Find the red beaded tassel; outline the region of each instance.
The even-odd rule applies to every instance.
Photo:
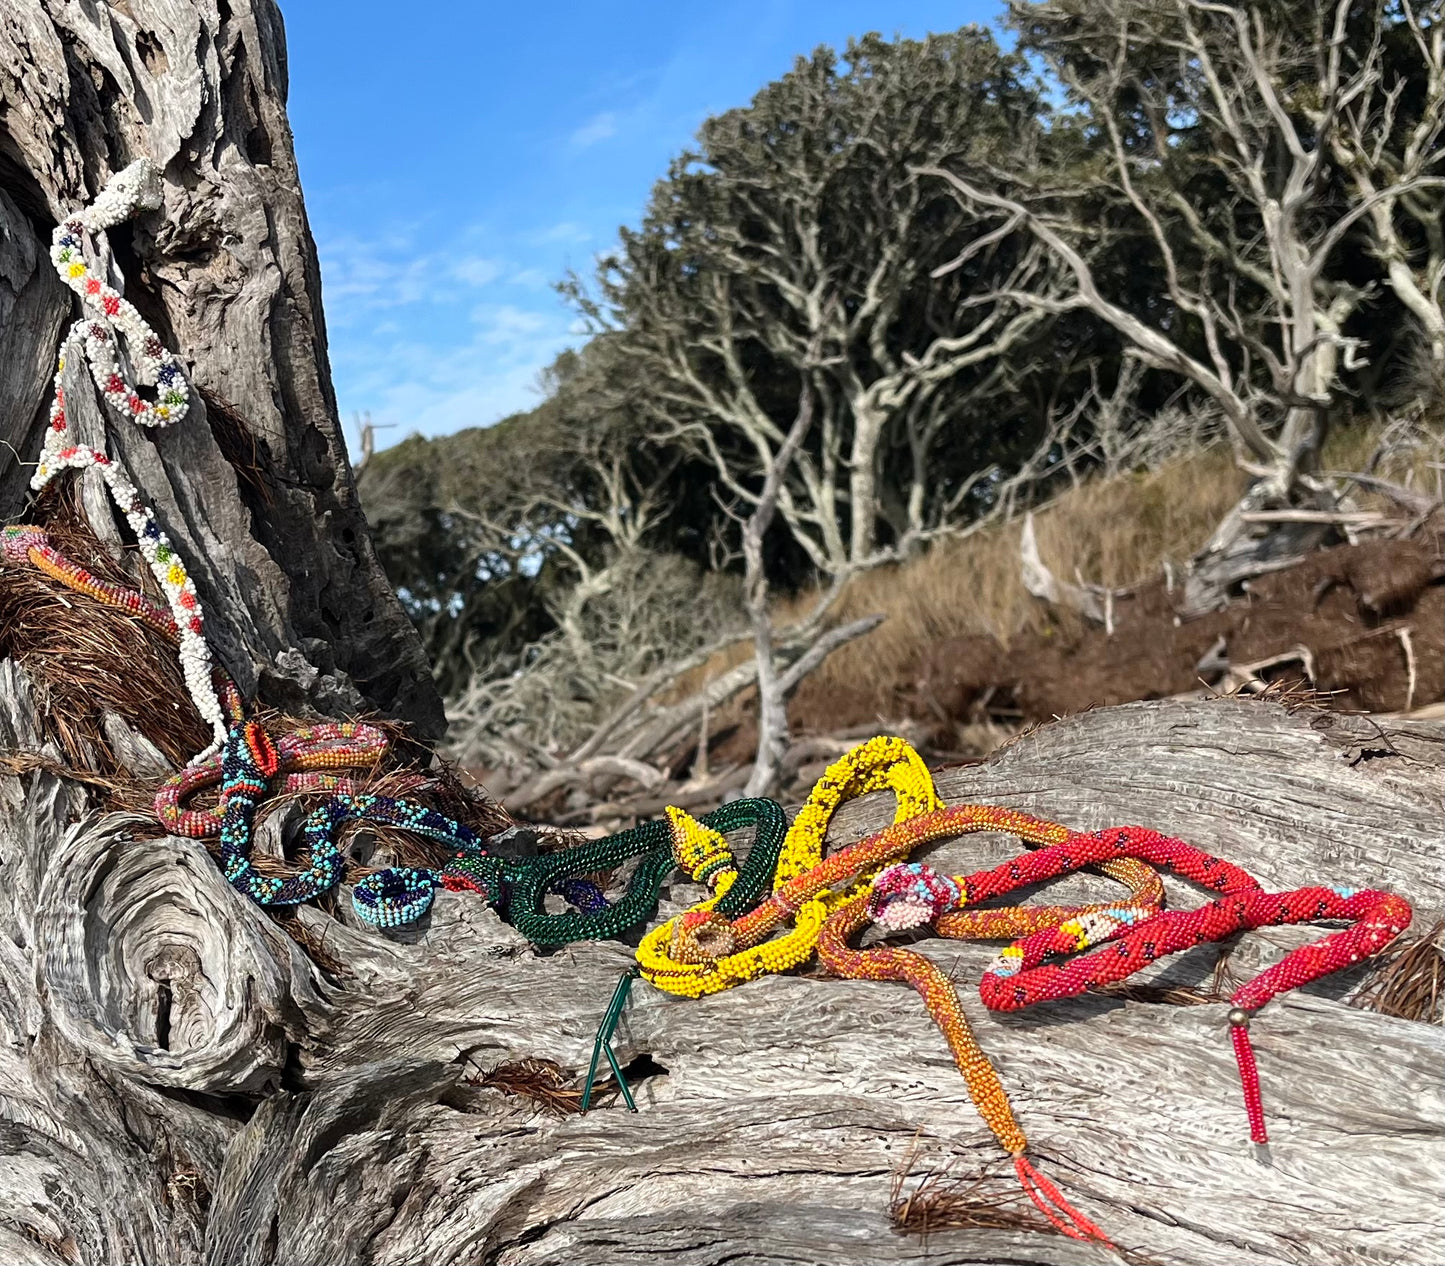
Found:
[[[1056,1229],[1075,1240],[1099,1242],[1111,1249],[1116,1248],[1102,1230],[1085,1216],[1073,1208],[1054,1184],[1034,1167],[1023,1153],[1014,1157],[1015,1170],[1023,1189],[1030,1199]]]
[[[1262,1146],[1268,1142],[1257,1065],[1248,1033],[1249,1016],[1247,1012],[1237,1008],[1230,1012],[1231,1036],[1240,1076],[1252,1142]]]

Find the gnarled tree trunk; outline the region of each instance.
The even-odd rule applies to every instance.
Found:
[[[96,814],[86,787],[45,768],[0,778],[0,1261],[20,1263],[374,1263],[1109,1262],[1108,1253],[1028,1229],[937,1230],[925,1241],[889,1228],[892,1183],[951,1162],[963,1173],[999,1159],[937,1032],[906,987],[805,977],[771,978],[695,1003],[637,988],[616,1045],[637,1072],[638,1115],[614,1107],[561,1119],[465,1080],[470,1069],[536,1056],[579,1070],[629,947],[600,942],[542,955],[472,899],[447,893],[414,931],[392,937],[310,906],[295,917],[340,969],[320,967],[260,909],[234,891],[196,841],[131,838],[132,817]],[[129,294],[188,362],[212,406],[155,437],[108,427],[109,451],[129,469],[194,567],[223,658],[247,691],[336,714],[370,703],[436,731],[440,714],[416,643],[374,563],[340,443],[325,358],[315,267],[282,109],[285,75],[279,17],[268,3],[144,0],[105,5],[24,0],[0,10],[0,425],[23,461],[37,452],[53,352],[70,307],[44,252],[51,225],[136,155],[165,169],[165,208],[112,235]],[[967,993],[991,947],[924,941],[924,951],[953,967],[983,1045],[997,1063],[1040,1164],[1137,1259],[1173,1263],[1417,1263],[1445,1258],[1440,1028],[1357,1010],[1340,1000],[1359,972],[1276,1000],[1254,1024],[1275,1163],[1263,1168],[1251,1153],[1221,1003],[1184,1008],[1103,996],[992,1018]],[[1145,704],[1091,713],[1024,737],[985,765],[940,776],[945,798],[1005,803],[1087,827],[1141,821],[1208,846],[1280,889],[1314,882],[1386,886],[1415,901],[1419,924],[1445,910],[1440,823],[1441,732],[1228,701]],[[24,669],[0,661],[0,751],[45,749]],[[934,864],[969,871],[1008,854],[1010,842],[976,836],[934,849]],[[1284,929],[1248,936],[1230,957],[1237,972],[1319,932]],[[1157,968],[1154,983],[1199,983],[1221,952],[1208,945]],[[891,807],[875,796],[838,815],[835,845],[882,825]],[[23,507],[26,470],[0,448],[0,505],[10,517]],[[1102,890],[1096,877],[1058,884],[1063,900]],[[681,884],[665,893],[664,915],[698,896]]]
[[[299,916],[348,972],[324,974],[256,908],[233,892],[194,841],[127,842],[125,818],[82,819],[83,792],[44,772],[5,781],[0,813],[6,877],[0,923],[0,1260],[21,1262],[402,1263],[1040,1262],[1064,1266],[1113,1260],[1106,1252],[1032,1230],[935,1230],[926,1241],[890,1229],[886,1215],[895,1173],[991,1171],[983,1194],[1007,1194],[1012,1184],[937,1031],[907,987],[802,977],[769,978],[696,1003],[637,988],[616,1042],[621,1061],[645,1068],[636,1116],[614,1106],[561,1120],[464,1079],[501,1062],[544,1056],[579,1071],[629,947],[605,942],[539,955],[491,913],[445,893],[415,937],[391,939],[308,907]],[[996,1063],[1038,1159],[1077,1204],[1141,1260],[1179,1264],[1416,1263],[1439,1259],[1445,1242],[1441,1028],[1355,1009],[1340,999],[1361,977],[1350,972],[1271,1002],[1253,1025],[1274,1152],[1267,1168],[1251,1152],[1222,1002],[1188,1007],[1096,996],[995,1018],[968,995],[992,946],[932,940],[921,948],[952,969],[982,1043]],[[1090,827],[1139,820],[1202,843],[1281,890],[1311,882],[1392,888],[1413,900],[1419,925],[1445,909],[1438,797],[1442,763],[1439,728],[1295,713],[1258,701],[1141,704],[1090,713],[1027,736],[983,766],[940,774],[945,799],[1004,803]],[[1241,977],[1320,931],[1286,928],[1252,934],[1228,953]],[[965,871],[1009,856],[1010,841],[973,836],[936,849],[933,864]],[[1217,968],[1222,947],[1204,946],[1155,968],[1154,985],[1199,985]],[[891,805],[873,796],[843,809],[831,835],[843,844],[886,822]],[[1075,876],[1050,896],[1096,900],[1102,880]],[[23,716],[0,715],[0,742],[34,743]],[[666,893],[664,915],[697,895],[681,885]],[[0,698],[16,699],[20,684],[9,668]],[[1173,903],[1198,899],[1170,881]]]
[[[207,611],[207,633],[243,690],[280,704],[335,713],[367,706],[398,715],[434,738],[445,724],[419,642],[376,562],[347,461],[329,374],[315,248],[309,233],[284,106],[287,72],[281,17],[270,0],[135,0],[107,5],[18,0],[0,10],[0,514],[12,522],[24,506],[30,468],[40,448],[60,334],[73,315],[74,298],[55,275],[47,251],[57,221],[90,201],[109,178],[137,158],[148,157],[163,173],[163,206],[109,231],[109,240],[129,298],[182,360],[203,397],[179,425],[153,434],[124,426],[108,428],[104,450],[128,470],[191,568]],[[71,399],[93,391],[78,373]]]

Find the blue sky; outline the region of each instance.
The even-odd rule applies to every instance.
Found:
[[[342,417],[354,444],[353,415],[370,411],[382,447],[416,431],[433,435],[492,422],[537,402],[537,373],[577,337],[573,316],[550,287],[570,267],[583,272],[614,240],[618,225],[637,222],[652,185],[706,116],[747,102],[764,83],[789,69],[795,56],[871,29],[913,37],[999,17],[1001,0],[749,0],[716,4],[556,0],[535,4],[360,0],[282,0],[289,48],[289,111],[307,204],[320,255],[332,365]]]

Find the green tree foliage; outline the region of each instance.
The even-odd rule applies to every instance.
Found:
[[[1290,471],[1308,470],[1313,428],[1333,410],[1369,408],[1410,359],[1439,368],[1443,356],[1440,0],[1261,0],[1245,7],[1186,0],[1043,0],[1010,6],[1015,52],[975,27],[917,42],[864,36],[839,54],[821,48],[742,107],[707,120],[591,279],[572,277],[561,287],[593,325],[592,340],[553,365],[542,405],[490,428],[404,443],[371,458],[359,480],[383,562],[425,633],[445,689],[455,693],[472,674],[512,671],[524,647],[553,630],[581,629],[585,607],[646,555],[678,554],[697,570],[737,570],[741,532],[808,383],[817,417],[786,475],[766,550],[770,580],[784,587],[842,577],[989,511],[1017,471],[1043,483],[1080,463],[1130,461],[1128,436],[1183,393],[1210,403],[1239,433],[1288,431]],[[1076,272],[1038,227],[1068,245],[1120,320],[1080,296]],[[1314,275],[1289,253],[1329,246]],[[1168,356],[1142,353],[1137,329],[1166,344]],[[1191,365],[1226,381],[1216,390]]]

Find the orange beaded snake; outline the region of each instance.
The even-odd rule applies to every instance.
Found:
[[[1023,1189],[1055,1226],[1075,1239],[1108,1240],[1101,1230],[1074,1209],[1024,1155],[1027,1145],[994,1070],[973,1037],[950,983],[924,956],[899,949],[852,950],[846,939],[868,920],[869,878],[883,865],[905,856],[921,843],[947,836],[980,831],[1005,831],[1038,845],[1062,845],[1076,837],[1067,827],[1001,808],[968,805],[942,809],[925,766],[903,740],[880,737],[855,749],[829,768],[794,821],[779,864],[772,896],[752,911],[729,922],[707,902],[647,934],[637,952],[643,977],[670,992],[696,997],[800,964],[817,948],[825,966],[844,978],[905,980],[919,990],[944,1033],[980,1114],[1012,1156]],[[1164,897],[1157,873],[1138,860],[1122,858],[1108,861],[1100,869],[1130,888],[1130,902],[1073,907],[1037,907],[961,912],[950,916],[948,933],[955,936],[1015,938],[1094,911],[1127,909],[1141,917],[1157,912]],[[822,859],[820,846],[833,812],[844,799],[883,785],[899,795],[897,821],[886,829]],[[1048,876],[1028,873],[1025,858],[1010,864],[1018,878],[1011,885],[974,895],[973,901],[1002,894]],[[680,837],[686,815],[676,814],[674,851],[681,857],[688,843]],[[776,941],[766,939],[791,918],[796,925]]]
[[[888,945],[858,951],[848,940],[872,920],[871,892],[859,895],[835,910],[824,923],[819,940],[819,959],[831,973],[845,979],[904,981],[917,990],[945,1038],[980,1116],[1012,1158],[1022,1189],[1055,1227],[1074,1239],[1109,1241],[1097,1226],[1068,1204],[1055,1185],[1034,1167],[1026,1156],[1027,1144],[996,1071],[978,1043],[947,975],[926,956]],[[939,931],[955,939],[1015,939],[1095,913],[1127,911],[1138,918],[1158,912],[1165,896],[1159,873],[1135,858],[1103,861],[1099,870],[1128,887],[1129,901],[1072,906],[1020,906],[981,910],[956,910],[939,919]],[[903,856],[923,844],[951,836],[988,831],[1008,832],[1030,844],[1066,849],[1077,834],[1065,826],[1004,808],[968,804],[946,808],[893,826],[851,847],[871,855]],[[976,876],[951,881],[928,872],[935,889],[940,887],[959,904],[985,900],[1052,876],[1028,864],[1033,858],[1026,855],[1002,866],[1003,881],[982,886]],[[896,865],[874,880],[875,888],[897,872],[916,873],[923,868]],[[917,899],[917,882],[906,892]]]
[[[68,558],[57,549],[44,528],[32,524],[6,525],[0,531],[0,563],[12,565],[26,563],[73,591],[129,613],[176,645],[181,646],[181,631],[172,612],[141,591],[102,580],[81,565]],[[239,690],[234,681],[220,664],[211,666],[212,681],[226,719],[233,725],[244,719],[244,709]]]
[[[354,789],[350,780],[339,775],[339,770],[372,768],[388,748],[388,737],[377,727],[358,721],[316,723],[278,739],[280,789],[287,793],[316,792],[349,793]],[[27,563],[71,590],[128,613],[177,645],[181,638],[174,614],[144,592],[103,580],[59,551],[44,529],[28,523],[0,528],[0,562],[12,565]],[[154,799],[155,816],[171,833],[205,839],[220,835],[222,824],[222,808],[188,809],[182,805],[192,794],[222,782],[222,758],[218,753],[187,767],[161,786]],[[231,725],[239,724],[246,716],[238,686],[222,666],[211,665],[215,688]]]

